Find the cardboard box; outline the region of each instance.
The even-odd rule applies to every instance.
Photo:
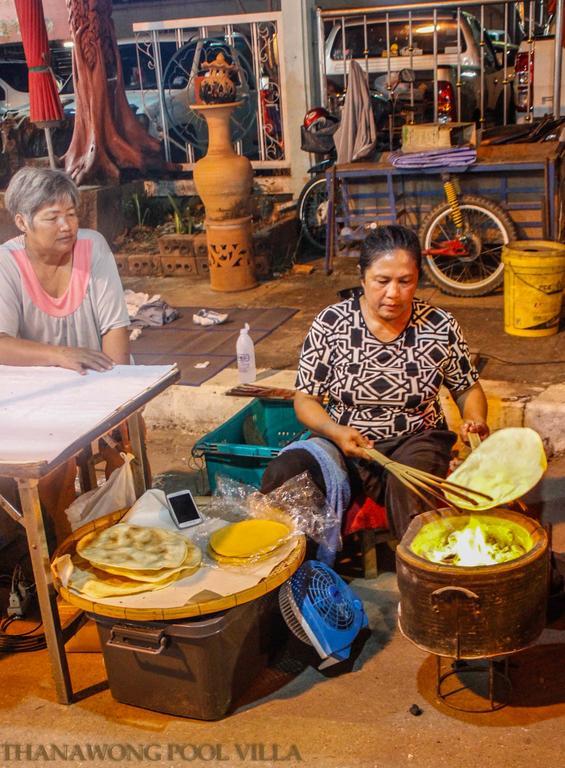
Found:
[[[477,147],[477,131],[474,123],[427,123],[423,124],[404,125],[402,129],[402,152],[417,152],[429,150],[463,146]]]

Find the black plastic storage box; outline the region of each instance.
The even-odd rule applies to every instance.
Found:
[[[170,623],[159,621],[142,622],[116,619],[91,614],[97,625],[107,672],[110,690],[115,699],[124,703],[161,712],[204,720],[218,720],[227,713],[267,664],[270,656],[287,636],[287,630],[278,608],[277,589],[259,598],[231,609],[202,618],[177,621]]]

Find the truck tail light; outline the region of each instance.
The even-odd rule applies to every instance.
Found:
[[[456,114],[455,94],[452,84],[448,81],[438,81],[438,118],[439,122],[446,122],[455,120]]]
[[[533,104],[534,59],[534,53],[522,52],[518,52],[515,63],[516,93],[515,106],[517,111],[522,112],[527,112],[529,107]],[[528,66],[528,59],[529,61],[529,69]]]

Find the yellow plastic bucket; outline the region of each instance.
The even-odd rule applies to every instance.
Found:
[[[557,333],[560,319],[562,299],[565,280],[565,246],[555,241],[532,240],[510,242],[502,248],[502,260],[504,264],[504,329],[508,334],[528,337],[547,336]]]

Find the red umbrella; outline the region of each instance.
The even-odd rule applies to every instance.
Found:
[[[41,0],[14,0],[29,74],[30,121],[41,124],[45,130],[51,166],[55,166],[50,134],[50,123],[63,121],[63,112],[56,83],[52,72],[49,66],[49,52],[48,39],[44,16],[43,8]]]

